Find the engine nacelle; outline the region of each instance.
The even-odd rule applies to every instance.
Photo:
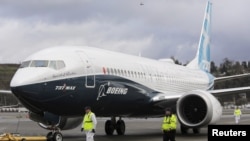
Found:
[[[37,124],[42,128],[50,130],[56,127],[61,129],[62,130],[67,130],[76,128],[82,121],[82,117],[66,117],[55,115],[51,113],[46,112],[42,115],[34,113],[29,113],[29,118],[34,121],[39,123]]]
[[[188,127],[193,128],[205,126],[209,124],[213,124],[221,118],[222,112],[222,107],[220,103],[214,96],[209,93],[205,91],[200,90],[196,90],[187,93],[180,97],[177,103],[176,111],[180,122],[182,125]]]

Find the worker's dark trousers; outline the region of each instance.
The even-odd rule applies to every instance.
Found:
[[[175,138],[176,130],[171,130],[169,131],[164,131],[163,134],[163,141],[175,141]]]

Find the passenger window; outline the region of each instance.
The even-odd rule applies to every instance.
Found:
[[[122,77],[124,74],[122,69],[121,72]]]
[[[111,73],[113,76],[114,72],[113,69],[111,67]]]
[[[124,75],[127,76],[127,72],[128,71],[124,70]]]
[[[108,67],[107,69],[107,73],[110,74],[110,71]]]
[[[117,75],[121,75],[120,71],[121,70],[117,69]]]

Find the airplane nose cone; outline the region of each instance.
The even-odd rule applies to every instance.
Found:
[[[15,74],[12,79],[10,83],[10,87],[16,87],[30,84],[35,83],[39,81],[44,80],[46,76],[45,74],[48,74],[44,71],[46,70],[41,69],[31,68],[27,68],[22,69],[19,69]]]
[[[22,69],[19,69],[15,74],[12,79],[10,83],[11,90],[14,95],[19,99],[22,104],[32,111],[39,111],[39,108],[38,108],[40,104],[39,101],[41,98],[41,93],[43,93],[44,86],[43,83],[38,83],[40,82],[44,79],[46,72],[45,70],[39,70],[35,68],[31,68],[25,69],[26,68]]]
[[[12,87],[16,87],[22,85],[23,83],[23,79],[22,81],[21,75],[19,75],[16,73],[13,77],[10,83],[10,84],[11,89]]]

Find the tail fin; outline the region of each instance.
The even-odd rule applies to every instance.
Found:
[[[206,8],[204,17],[203,24],[200,37],[198,48],[195,58],[187,65],[187,67],[195,69],[200,69],[207,72],[210,72],[210,33],[211,15],[211,5],[212,5],[210,1],[208,1]]]

